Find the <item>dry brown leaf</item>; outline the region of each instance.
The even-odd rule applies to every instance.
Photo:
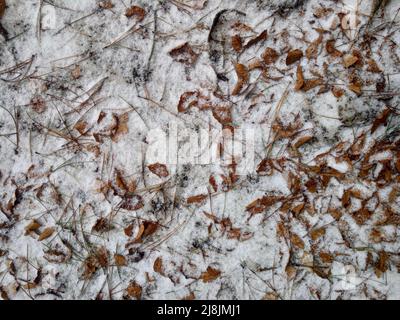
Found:
[[[342,97],[345,91],[344,90],[337,87],[333,87],[332,90],[333,95],[337,98],[338,98]]]
[[[357,83],[351,83],[348,87],[349,89],[358,95],[361,95],[362,93],[362,88],[361,84]]]
[[[304,249],[305,246],[303,241],[298,235],[293,233],[291,236],[290,240],[293,245],[298,248],[303,249]]]
[[[53,227],[48,227],[43,230],[43,231],[39,236],[38,241],[42,241],[52,236],[55,230],[55,228]]]
[[[213,188],[214,192],[217,192],[218,190],[218,186],[217,184],[214,176],[210,176],[209,178],[209,182],[210,184]]]
[[[324,235],[325,235],[326,229],[324,228],[320,228],[316,229],[313,229],[310,233],[311,239],[314,241],[318,239]]]
[[[325,263],[332,263],[334,258],[330,253],[324,252],[320,252],[319,254],[319,258],[320,257],[322,262]]]
[[[113,141],[117,142],[120,138],[123,135],[128,133],[128,127],[129,113],[125,113],[120,115],[114,114],[113,113],[113,117],[115,121],[115,123],[111,129],[111,137]]]
[[[260,33],[260,34],[253,38],[248,41],[244,46],[245,49],[249,48],[254,45],[255,45],[260,42],[266,40],[268,36],[267,29]]]
[[[132,281],[129,285],[126,290],[128,295],[132,298],[134,298],[138,300],[140,300],[142,295],[142,287],[134,281]]]
[[[297,148],[301,147],[303,145],[313,139],[313,136],[304,136],[300,138],[295,142],[294,147]]]
[[[339,57],[343,56],[343,53],[335,48],[335,40],[328,40],[326,44],[326,49],[329,54],[334,57]]]
[[[375,266],[375,273],[379,279],[381,277],[383,273],[385,273],[388,269],[389,255],[388,253],[384,251],[380,251],[378,260]]]
[[[193,292],[190,292],[190,294],[181,299],[184,300],[195,300],[196,298]]]
[[[0,0],[0,18],[3,16],[6,8],[6,1],[4,0]]]
[[[238,53],[242,51],[242,40],[240,36],[238,35],[234,35],[233,37],[232,35],[231,42],[232,48]]]
[[[25,235],[27,235],[31,232],[37,231],[40,228],[41,224],[35,220],[32,220],[25,228]]]
[[[110,9],[114,7],[114,4],[110,1],[103,1],[99,2],[98,6],[102,9]]]
[[[115,264],[119,267],[125,266],[127,265],[127,261],[125,257],[126,256],[124,256],[120,254],[115,254],[114,257]]]
[[[193,107],[198,106],[198,101],[199,93],[196,91],[192,91],[194,92],[186,92],[181,95],[178,105],[177,110],[178,108],[178,112],[186,112],[189,108]]]
[[[298,65],[296,74],[297,76],[295,87],[296,92],[297,91],[300,90],[303,86],[305,81],[304,80],[303,70],[301,66],[302,65]]]
[[[302,88],[302,90],[306,92],[315,88],[323,84],[323,80],[319,78],[317,78],[313,79],[305,80],[304,84]]]
[[[129,17],[134,17],[140,22],[143,20],[146,15],[146,11],[142,8],[138,6],[132,6],[128,8],[127,8],[125,12],[126,17],[131,18]]]
[[[120,207],[123,209],[130,211],[135,211],[140,209],[144,207],[144,205],[143,198],[139,195],[135,195],[127,197],[123,200],[123,201]]]
[[[160,257],[158,257],[155,261],[153,265],[153,270],[158,273],[162,275],[163,275],[163,265],[162,258]]]
[[[221,271],[217,269],[213,268],[209,266],[206,271],[202,273],[200,278],[201,278],[203,282],[211,282],[215,280],[221,275]]]
[[[300,60],[303,56],[303,52],[299,49],[294,49],[296,50],[289,51],[287,55],[286,61],[286,65],[290,65]]]
[[[223,105],[217,105],[213,107],[212,112],[212,113],[214,117],[220,124],[224,126],[228,125],[232,123],[232,116],[230,107]]]
[[[345,68],[348,68],[352,66],[358,61],[359,61],[359,58],[351,54],[346,54],[343,58],[343,64]]]
[[[199,55],[194,51],[190,45],[187,42],[169,51],[169,55],[176,61],[184,64],[190,66],[196,63],[197,60]]]
[[[86,131],[87,133],[87,129],[88,123],[86,121],[82,120],[77,122],[76,122],[74,126],[74,130],[75,128],[81,135],[85,135]]]
[[[371,133],[374,133],[380,125],[382,125],[386,126],[388,118],[391,113],[391,109],[387,108],[385,108],[385,109],[374,121],[371,129]]]
[[[134,226],[135,225],[131,224],[130,225],[125,228],[124,227],[124,232],[126,236],[131,237],[133,234],[133,230]]]
[[[169,174],[168,170],[166,166],[166,165],[159,163],[156,163],[148,165],[148,169],[154,174],[161,178],[164,178],[168,176]]]
[[[186,203],[187,201],[187,204],[201,203],[202,202],[209,197],[208,196],[207,194],[199,194],[201,195],[197,195],[189,197],[188,196]]]
[[[238,79],[236,84],[232,92],[232,95],[238,95],[243,88],[247,83],[249,79],[249,75],[247,67],[245,65],[238,63],[236,64],[235,65],[235,69]]]
[[[274,48],[267,47],[262,55],[262,58],[265,63],[266,64],[268,65],[273,64],[278,60],[279,56],[279,55],[276,50],[272,49]]]
[[[369,67],[368,67],[367,71],[369,71],[375,73],[381,73],[382,71],[378,66],[375,60],[371,59],[369,59],[368,62]]]

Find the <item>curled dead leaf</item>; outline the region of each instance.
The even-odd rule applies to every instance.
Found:
[[[169,55],[176,61],[184,64],[190,66],[196,63],[197,60],[199,55],[194,51],[190,45],[187,42],[169,51]]]
[[[245,44],[244,48],[249,48],[254,45],[255,45],[260,42],[266,40],[268,36],[267,30],[265,30],[260,33],[260,34],[255,37],[251,39]]]
[[[267,47],[263,53],[262,56],[263,61],[268,65],[273,64],[278,60],[279,56],[279,55],[276,50],[272,49],[274,48]]]
[[[201,278],[203,282],[211,282],[215,280],[221,275],[221,271],[217,269],[213,268],[210,266],[209,266],[206,271],[201,274],[200,278]]]
[[[232,35],[231,42],[232,48],[238,53],[242,51],[242,40],[240,36],[238,35],[234,35],[233,37]]]
[[[296,81],[295,88],[296,91],[300,90],[303,86],[305,81],[304,79],[303,70],[301,66],[300,65],[297,67],[297,71],[296,73],[297,77]]]
[[[3,16],[6,8],[6,1],[4,0],[0,0],[0,18]]]
[[[310,233],[311,239],[314,241],[318,239],[324,235],[325,235],[326,230],[324,229],[326,228],[316,228],[318,229],[313,229]]]
[[[332,39],[332,40],[327,41],[326,45],[326,49],[329,54],[334,57],[340,57],[344,54],[342,52],[336,49],[335,44],[335,40]]]
[[[236,84],[232,92],[232,95],[238,95],[247,83],[249,79],[249,75],[247,67],[245,65],[238,63],[236,64],[235,65],[235,69],[238,79]]]
[[[304,249],[305,245],[304,246],[304,241],[296,234],[293,233],[291,236],[290,240],[293,245],[298,248],[303,249]]]
[[[42,241],[52,236],[55,230],[55,228],[53,227],[48,227],[43,230],[43,231],[39,236],[38,241]]]
[[[343,64],[345,68],[348,68],[352,66],[359,60],[358,57],[355,56],[351,54],[346,54],[343,58]]]
[[[158,257],[155,261],[153,265],[153,270],[158,273],[162,275],[163,275],[163,265],[162,258],[160,257]]]
[[[134,281],[132,281],[129,285],[126,290],[129,297],[134,298],[138,300],[140,300],[142,295],[142,287]]]
[[[302,50],[298,49],[294,49],[296,50],[289,51],[287,55],[286,61],[286,65],[290,65],[293,64],[301,59],[303,56],[304,55]]]
[[[197,195],[189,197],[188,197],[186,202],[188,203],[186,204],[191,204],[200,203],[204,201],[206,198],[207,200],[208,195],[206,194],[199,194],[201,195]]]
[[[159,163],[156,163],[148,165],[148,169],[154,174],[161,178],[167,177],[169,174],[168,170],[166,166],[166,165]]]
[[[25,228],[25,235],[27,235],[31,232],[37,231],[40,228],[41,224],[35,220],[32,220]]]
[[[129,18],[131,17],[135,17],[140,23],[143,20],[146,15],[146,11],[142,8],[138,6],[132,6],[128,8],[127,8],[125,12],[125,16]]]
[[[115,254],[114,257],[115,264],[119,267],[125,266],[127,265],[127,261],[125,257],[123,255],[119,254]]]

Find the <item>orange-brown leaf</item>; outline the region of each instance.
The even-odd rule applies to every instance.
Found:
[[[211,282],[215,280],[221,275],[221,271],[217,269],[213,268],[209,266],[206,271],[202,273],[200,278],[204,281],[202,282]]]
[[[302,50],[298,49],[294,49],[296,50],[289,51],[287,55],[286,61],[286,65],[290,65],[298,61],[302,58],[304,54],[303,54]]]
[[[39,236],[38,241],[42,241],[52,236],[55,230],[55,228],[53,227],[48,227],[43,230],[43,231]]]
[[[169,174],[168,170],[165,164],[157,163],[153,163],[155,164],[148,165],[149,170],[156,175],[161,178],[167,177]]]

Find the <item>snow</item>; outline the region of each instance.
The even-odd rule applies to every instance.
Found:
[[[1,24],[9,33],[9,40],[0,34],[0,149],[0,205],[0,222],[11,225],[0,229],[0,289],[11,299],[131,299],[126,289],[133,280],[142,288],[141,299],[183,299],[193,293],[196,299],[396,299],[400,297],[399,225],[379,225],[388,207],[399,215],[399,195],[391,197],[392,190],[399,188],[398,172],[389,183],[379,187],[374,180],[384,168],[384,160],[394,161],[399,157],[398,150],[385,149],[371,155],[369,162],[374,165],[371,179],[361,180],[357,174],[362,161],[351,163],[332,148],[342,141],[348,149],[362,133],[368,132],[362,155],[382,136],[389,136],[393,143],[398,143],[398,114],[392,114],[387,124],[370,133],[375,117],[388,105],[398,113],[399,70],[399,3],[393,0],[372,19],[370,30],[376,34],[369,52],[353,31],[364,32],[375,1],[292,0],[218,1],[187,0],[183,1],[112,1],[112,9],[101,9],[98,1],[49,1],[39,7],[39,1],[9,1]],[[216,105],[229,107],[236,136],[254,131],[254,145],[245,145],[250,156],[254,147],[254,160],[247,158],[252,166],[237,170],[238,180],[228,183],[232,166],[215,163],[184,161],[194,139],[205,140],[195,135],[202,130],[213,130],[220,138],[222,126],[211,110]],[[364,82],[363,93],[359,96],[347,88],[350,71],[343,67],[341,58],[333,58],[325,51],[325,42],[335,38],[337,50],[351,53],[353,49],[363,50],[364,66],[357,70]],[[251,70],[248,82],[239,95],[230,95],[238,80],[234,63],[239,62],[247,66],[261,57],[266,47],[274,48],[279,54],[277,62],[268,68],[267,76],[259,69]],[[294,91],[297,64],[302,66],[306,80],[323,74],[328,84],[345,89],[342,97],[336,97],[331,90],[318,94],[319,89]],[[305,182],[316,175],[303,168],[320,165],[318,158],[329,152],[325,164],[346,178],[333,177],[315,193],[309,191]],[[316,59],[302,58],[299,63],[287,66],[285,60],[288,50],[299,48],[304,52],[320,35],[317,28],[326,29]],[[126,183],[136,181],[135,195],[143,198],[143,207],[130,211],[120,207],[128,193],[116,180],[118,170]],[[311,140],[295,149],[292,137],[272,141],[278,119],[287,134],[299,120],[301,133],[293,137],[313,136]],[[191,107],[187,112],[178,112],[177,107],[183,93],[197,91],[212,108]],[[373,58],[384,73],[391,99],[380,99],[374,88],[383,75],[367,71],[367,58]],[[88,257],[93,257],[101,246],[108,250],[108,263],[89,277],[84,277]],[[241,33],[244,44],[266,29],[268,38],[238,54],[231,49],[231,36]],[[169,52],[187,42],[198,56],[193,66],[175,61]],[[269,205],[260,213],[252,214],[246,207],[264,196],[282,197],[282,201]],[[338,13],[356,12],[360,23],[346,36],[339,26],[343,21]],[[365,205],[363,201],[374,214],[364,225],[357,224],[352,215]],[[275,160],[272,175],[259,175],[256,167],[265,157]],[[147,12],[143,21],[125,16],[126,7],[138,5]],[[167,165],[169,177],[161,177],[149,171],[146,166],[157,162]],[[145,221],[157,222],[157,230],[135,242]],[[343,208],[342,197],[348,189],[360,191],[363,198],[352,197],[349,208]],[[380,275],[376,266],[381,252],[389,253],[388,269]],[[301,193],[293,195],[289,172],[301,176]],[[226,9],[216,30],[214,42],[209,43],[209,35],[215,16]],[[209,266],[222,272],[215,280],[207,282],[201,278]],[[234,141],[231,151],[237,161],[243,158],[243,141]],[[94,231],[93,227],[100,218],[107,218],[113,227],[109,230]],[[44,113],[35,112],[31,100],[39,96],[45,104]],[[50,238],[38,242],[38,235],[47,226],[56,230]],[[34,218],[42,225],[37,232],[26,233],[26,227]],[[113,254],[122,254],[127,260],[127,266],[116,266]],[[371,231],[378,228],[384,240],[377,243],[371,240]],[[316,8],[329,8],[333,11],[320,18],[315,17]],[[199,195],[208,195],[204,200],[191,204],[186,199]],[[326,233],[315,239],[310,235],[317,228],[324,228]],[[154,262],[161,256],[163,273],[155,271]],[[210,49],[225,53],[226,59],[210,56]],[[320,253],[329,253],[334,261],[322,262]],[[10,113],[14,116],[18,113],[18,145],[15,125]],[[209,152],[215,157],[219,144],[214,142]],[[64,256],[72,255],[61,263],[48,259]],[[120,122],[125,112],[128,116],[125,131]],[[295,246],[292,236],[297,235],[304,244]],[[342,210],[342,217],[335,218],[331,209]],[[132,235],[128,237],[123,230],[133,224]],[[17,72],[6,70],[26,61]],[[303,203],[305,207],[296,215],[294,207]],[[215,178],[218,191],[212,188],[210,176]],[[84,121],[83,135],[75,125]],[[242,29],[232,26],[232,21],[240,21]],[[369,252],[376,265],[367,264]],[[76,77],[73,72],[78,65],[80,72]],[[284,225],[283,236],[276,231]]]

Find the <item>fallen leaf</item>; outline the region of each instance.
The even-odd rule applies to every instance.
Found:
[[[296,74],[297,76],[295,87],[296,92],[297,91],[300,90],[303,86],[305,81],[304,80],[303,70],[301,66],[302,65],[298,65]]]
[[[199,194],[201,195],[197,195],[189,197],[188,196],[186,203],[187,201],[187,204],[201,203],[202,202],[209,197],[208,196],[207,194]]]
[[[114,4],[110,1],[100,1],[98,5],[100,8],[105,9],[110,9],[114,7]]]
[[[346,54],[343,58],[343,65],[347,68],[351,67],[353,65],[359,60],[358,57],[355,56],[350,54]]]
[[[332,90],[333,95],[337,98],[338,98],[342,97],[345,91],[344,90],[337,87],[333,87]]]
[[[86,131],[87,133],[87,129],[88,123],[85,121],[81,120],[81,121],[76,122],[74,126],[74,129],[78,131],[81,135],[85,135]]]
[[[295,142],[294,147],[297,148],[301,147],[303,145],[313,139],[313,136],[304,136],[300,138]]]
[[[163,265],[162,258],[160,257],[158,257],[155,261],[153,265],[153,270],[158,273],[162,275],[163,275]]]
[[[387,108],[385,108],[385,109],[374,121],[371,129],[371,133],[374,133],[380,125],[382,125],[386,126],[388,118],[391,113],[391,109]]]
[[[306,92],[313,89],[318,86],[322,85],[323,84],[323,80],[319,78],[315,78],[317,79],[313,79],[305,80],[304,84],[302,88],[302,90]]]
[[[130,211],[135,211],[140,209],[144,207],[144,205],[143,198],[139,195],[134,195],[132,196],[126,197],[121,204],[120,208]]]
[[[0,0],[0,18],[3,16],[6,8],[6,1],[4,0]]]
[[[178,108],[178,112],[186,112],[189,108],[193,107],[198,106],[198,101],[199,93],[196,91],[192,91],[194,92],[186,92],[181,95],[178,105],[177,110]]]
[[[55,230],[55,228],[53,227],[48,227],[43,230],[43,231],[39,236],[38,241],[42,241],[52,236]]]
[[[132,6],[128,8],[127,8],[125,12],[125,16],[129,18],[132,17],[136,17],[139,22],[141,22],[144,18],[146,15],[146,11],[142,8],[138,6]]]
[[[232,116],[230,107],[223,105],[217,105],[213,107],[212,112],[212,113],[214,117],[218,122],[224,126],[228,125],[232,123]]]
[[[115,254],[114,257],[115,264],[119,267],[125,266],[127,265],[127,261],[125,257],[123,255],[119,254]]]
[[[317,229],[313,229],[310,233],[311,238],[314,242],[316,240],[324,235],[325,235],[326,230],[324,229],[326,228],[319,228]]]
[[[245,65],[238,63],[236,64],[235,65],[235,69],[238,79],[236,84],[232,92],[232,95],[238,95],[243,88],[247,83],[249,79],[249,76],[247,67]]]
[[[326,45],[326,49],[329,54],[334,57],[339,57],[343,56],[343,53],[335,48],[335,40],[332,39],[332,40],[327,41]]]
[[[148,169],[153,173],[159,177],[162,178],[166,177],[170,174],[169,173],[167,169],[166,165],[159,163],[156,163],[148,165]]]
[[[221,275],[221,271],[217,269],[213,268],[209,266],[206,271],[207,272],[203,272],[200,277],[203,281],[204,282],[211,282],[215,280]]]
[[[274,48],[267,47],[263,53],[262,56],[264,62],[268,65],[273,64],[278,60],[279,56],[279,55],[276,50],[272,49]]]
[[[242,51],[242,40],[240,36],[238,35],[234,35],[233,37],[232,35],[231,42],[232,48],[238,53]]]
[[[298,235],[293,233],[291,236],[290,240],[292,244],[298,248],[303,249],[304,249],[305,246],[303,241]]]
[[[27,235],[31,232],[37,231],[40,228],[41,224],[35,220],[32,220],[25,228],[25,235]]]
[[[268,35],[267,31],[265,30],[255,37],[251,39],[245,44],[244,48],[249,48],[254,45],[258,43],[267,39]]]
[[[371,59],[369,59],[368,62],[369,67],[368,67],[367,71],[369,71],[375,73],[381,73],[382,71],[378,66],[375,60]]]
[[[134,225],[132,224],[131,223],[128,227],[124,228],[124,232],[126,236],[131,237],[133,235],[133,231]]]
[[[176,61],[180,63],[182,63],[189,66],[194,64],[197,60],[198,59],[198,55],[187,42],[173,49],[169,52],[169,55]]]
[[[120,115],[114,114],[113,113],[113,117],[115,121],[115,123],[111,129],[111,137],[113,141],[117,142],[120,138],[123,135],[128,133],[128,127],[129,113],[125,113]]]
[[[127,288],[127,293],[129,296],[138,300],[140,300],[142,295],[142,287],[134,281],[132,281]]]
[[[104,232],[109,231],[112,229],[112,225],[110,225],[109,220],[103,217],[98,219],[92,228],[92,231],[100,232]]]
[[[300,49],[294,49],[296,50],[289,51],[287,55],[286,61],[286,65],[290,65],[298,61],[302,58],[304,54],[303,53]]]

